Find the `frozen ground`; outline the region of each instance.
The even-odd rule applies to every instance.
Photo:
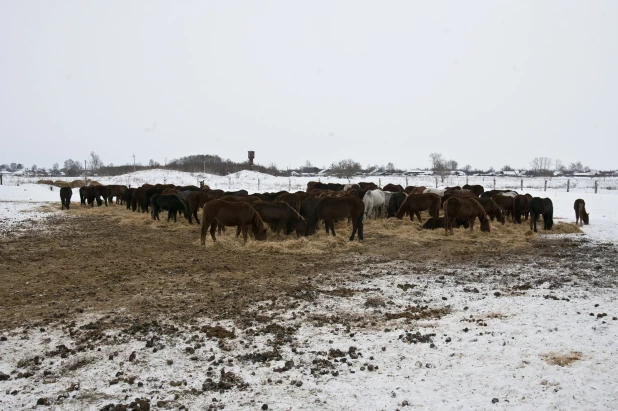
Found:
[[[501,253],[459,261],[374,260],[358,255],[346,270],[309,277],[301,290],[253,305],[242,318],[214,320],[206,316],[187,323],[166,317],[132,322],[124,318],[122,306],[112,312],[80,314],[50,323],[22,324],[0,331],[0,409],[34,408],[38,402],[52,405],[54,409],[101,409],[109,404],[144,405],[145,400],[154,409],[260,409],[266,403],[269,410],[310,409],[346,410],[423,408],[428,409],[552,409],[613,410],[618,393],[617,365],[618,303],[616,296],[618,198],[612,189],[593,193],[590,187],[576,187],[572,193],[557,187],[546,191],[523,190],[553,200],[556,218],[574,222],[573,199],[585,198],[592,224],[583,228],[586,235],[541,236],[535,247],[512,254]],[[22,228],[18,219],[39,217],[28,210],[58,199],[58,188],[23,184],[18,187],[0,186],[0,223]],[[254,179],[229,182],[230,188],[257,189],[257,174]],[[287,181],[265,179],[260,181],[261,190],[280,189]],[[152,181],[160,178],[160,174],[131,177]],[[186,185],[193,176],[173,180]]]

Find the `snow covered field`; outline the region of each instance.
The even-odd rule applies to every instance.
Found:
[[[22,324],[0,331],[0,409],[34,408],[37,402],[53,405],[54,409],[102,409],[105,405],[147,401],[154,409],[261,409],[278,410],[441,409],[550,409],[615,410],[618,396],[617,319],[618,195],[614,189],[617,180],[599,181],[600,191],[595,195],[592,180],[571,181],[571,192],[566,193],[566,180],[553,179],[543,193],[543,179],[524,181],[524,192],[553,199],[555,219],[574,222],[573,201],[584,197],[592,224],[583,228],[585,235],[541,236],[541,248],[532,248],[519,255],[496,252],[494,256],[442,262],[370,258],[357,254],[348,269],[307,278],[306,295],[286,295],[254,304],[246,313],[247,321],[202,317],[189,324],[161,317],[134,327],[113,328],[113,315],[122,315],[123,307],[113,312],[75,314],[74,318],[51,325]],[[195,185],[202,178],[212,187],[254,191],[303,190],[309,178],[279,178],[244,172],[232,177],[203,176],[159,170],[99,180],[102,184],[141,184],[148,181]],[[22,179],[18,185],[0,186],[0,236],[8,227],[21,228],[24,221],[62,213],[31,212],[50,202],[59,202],[58,188],[32,184]],[[497,179],[498,188],[519,188],[519,179]],[[409,179],[409,185],[430,184],[432,179]],[[0,270],[9,254],[0,253]],[[73,203],[78,207],[79,193],[74,189]],[[464,184],[466,179],[449,181],[448,185]],[[389,177],[382,182],[406,183]]]

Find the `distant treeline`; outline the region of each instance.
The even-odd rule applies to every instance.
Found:
[[[172,160],[165,165],[165,169],[194,173],[204,172],[210,174],[221,175],[225,175],[243,170],[252,170],[274,175],[280,175],[280,171],[275,166],[267,167],[258,164],[254,164],[252,168],[247,161],[239,163],[223,159],[219,156],[215,155],[191,155]],[[97,175],[119,175],[134,172],[134,164],[116,166],[114,165],[102,166],[97,171]],[[148,166],[140,165],[135,166],[136,171],[162,167],[160,163],[155,162],[151,160]]]

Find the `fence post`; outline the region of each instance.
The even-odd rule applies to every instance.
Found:
[[[4,184],[2,182],[2,174],[0,174],[0,185]]]
[[[466,177],[466,185],[469,185],[469,182],[467,174]]]
[[[522,191],[523,193],[523,177],[520,181],[521,192]]]
[[[381,190],[381,178],[379,178],[379,182],[378,186]]]
[[[406,187],[408,187],[408,178],[406,175]],[[1,175],[0,177],[0,185],[1,183]]]
[[[257,189],[259,192],[260,188],[260,180],[258,177],[258,181],[257,179],[258,182]]]
[[[495,191],[496,187],[496,180],[494,176],[493,181],[493,188]]]
[[[571,179],[567,180],[567,192],[571,191],[570,190],[570,180]]]
[[[597,193],[598,187],[598,181],[595,181],[595,194]]]
[[[291,191],[291,180],[289,177],[288,181],[289,179],[289,187],[288,191]]]
[[[547,180],[544,180],[544,191],[546,191],[547,187]]]
[[[438,179],[436,176],[435,181],[435,185],[437,189],[438,187]]]

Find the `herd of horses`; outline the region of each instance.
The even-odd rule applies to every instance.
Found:
[[[286,235],[308,236],[316,233],[322,220],[327,234],[335,235],[335,222],[347,218],[352,224],[352,232],[348,240],[353,241],[356,235],[361,243],[364,238],[363,221],[372,218],[392,218],[403,219],[407,214],[412,222],[415,216],[423,224],[421,212],[426,210],[431,217],[422,225],[424,229],[444,228],[446,235],[453,235],[453,228],[464,227],[472,231],[477,218],[482,232],[490,232],[490,220],[505,224],[508,217],[515,224],[522,224],[522,219],[530,221],[530,229],[537,232],[537,221],[542,215],[544,230],[551,230],[553,223],[553,204],[549,198],[532,197],[529,193],[523,195],[511,190],[486,190],[480,185],[468,185],[438,189],[416,186],[405,187],[389,183],[381,189],[374,183],[347,184],[308,182],[306,191],[249,194],[245,189],[231,192],[211,188],[202,182],[199,187],[192,185],[185,186],[145,184],[135,189],[122,185],[95,185],[82,187],[79,191],[81,205],[98,206],[116,202],[135,212],[150,212],[151,218],[157,220],[161,211],[167,211],[167,221],[176,220],[179,213],[192,225],[194,219],[201,227],[201,244],[205,246],[207,234],[215,241],[217,229],[219,233],[227,227],[237,227],[236,236],[242,235],[246,243],[250,228],[255,240],[266,240],[268,227],[278,235],[283,231]],[[584,200],[576,199],[574,206],[577,224],[589,224],[589,215],[586,210]],[[60,192],[62,207],[69,209],[72,190],[68,187],[61,187]],[[202,221],[197,217],[200,208]]]

